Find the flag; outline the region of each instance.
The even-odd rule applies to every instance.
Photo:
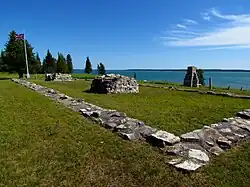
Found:
[[[16,39],[19,40],[23,40],[24,38],[24,34],[16,34]]]

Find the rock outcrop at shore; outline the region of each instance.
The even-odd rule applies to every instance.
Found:
[[[92,82],[90,91],[96,93],[104,93],[108,94],[113,93],[139,93],[139,86],[136,80],[136,79],[124,76],[117,74],[108,74],[94,79]]]

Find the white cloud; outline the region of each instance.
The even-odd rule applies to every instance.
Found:
[[[190,19],[184,19],[185,23],[190,24],[199,24],[195,21]]]
[[[208,13],[201,13],[201,17],[202,16],[204,20],[209,21],[211,20],[211,18]]]
[[[220,13],[217,9],[212,9],[207,13],[203,14],[203,18],[208,17],[213,16],[215,23],[212,29],[204,31],[194,32],[191,30],[175,30],[171,31],[168,37],[175,37],[175,39],[168,38],[164,39],[164,44],[169,46],[198,47],[207,47],[207,50],[223,49],[250,48],[250,14],[236,15],[227,15]],[[182,28],[184,27],[179,27]]]
[[[187,27],[186,26],[181,24],[179,24],[175,25],[180,28],[187,29]]]

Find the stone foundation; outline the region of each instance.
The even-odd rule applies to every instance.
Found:
[[[134,78],[132,78],[124,76],[112,74],[108,74],[99,78],[95,78],[92,82],[90,91],[96,93],[107,93],[105,94],[114,93],[138,93],[139,91],[139,86]]]
[[[15,82],[25,86],[62,104],[70,108],[74,111],[79,112],[85,117],[90,119],[108,129],[119,134],[122,138],[130,140],[141,140],[149,142],[152,145],[159,147],[163,152],[173,156],[173,158],[167,162],[177,168],[188,171],[194,171],[203,166],[209,163],[212,158],[224,152],[245,140],[250,139],[250,109],[238,112],[236,117],[225,119],[221,122],[208,126],[183,134],[179,137],[171,133],[153,128],[144,124],[144,122],[139,120],[127,117],[126,113],[105,109],[86,102],[82,99],[75,99],[52,89],[29,82],[25,80],[17,79],[11,79]]]
[[[72,76],[69,74],[65,74],[57,73],[55,74],[45,74],[45,81],[72,81]]]

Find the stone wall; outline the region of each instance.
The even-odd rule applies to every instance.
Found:
[[[250,139],[250,110],[244,110],[238,113],[236,117],[229,118],[215,124],[183,134],[179,137],[171,133],[153,128],[144,124],[144,122],[139,120],[127,117],[126,113],[105,109],[86,102],[82,99],[75,99],[52,89],[23,80],[19,79],[11,79],[15,82],[25,86],[62,104],[70,108],[74,111],[79,112],[85,117],[90,119],[108,129],[119,134],[122,138],[130,140],[140,140],[149,142],[151,145],[159,147],[164,154],[172,155],[174,157],[168,160],[168,164],[172,165],[177,168],[188,171],[194,171],[203,166],[208,164],[212,157],[222,153],[245,140]]]
[[[45,81],[72,81],[72,77],[71,74],[65,74],[57,73],[55,74],[45,74]]]
[[[196,73],[197,68],[193,66],[189,66],[187,70],[187,72],[184,79],[184,86],[193,87],[199,87],[199,80],[197,72]]]
[[[118,74],[117,75],[113,74],[108,74],[99,78],[95,78],[92,82],[90,91],[96,93],[138,93],[139,91],[139,86],[136,80],[136,79],[124,76],[122,76]]]

